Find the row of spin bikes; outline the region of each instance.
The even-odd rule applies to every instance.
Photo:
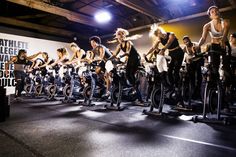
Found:
[[[125,108],[121,106],[121,102],[134,102],[138,97],[138,92],[129,83],[126,78],[125,69],[125,65],[118,61],[111,61],[111,60],[106,63],[106,70],[112,74],[112,81],[111,94],[109,98],[105,96],[106,90],[105,84],[103,80],[95,74],[95,70],[98,65],[98,62],[87,63],[83,66],[76,69],[72,65],[61,66],[57,66],[47,69],[47,75],[41,76],[41,70],[38,70],[33,73],[28,74],[28,76],[25,80],[25,85],[24,89],[27,96],[39,97],[43,95],[47,97],[48,100],[53,100],[57,97],[64,97],[60,100],[67,103],[74,102],[79,99],[84,99],[80,104],[88,106],[93,106],[92,102],[99,101],[106,101],[110,103],[110,105],[105,105],[105,108],[115,110],[122,110]],[[179,112],[176,113],[190,112],[194,113],[193,100],[195,86],[190,79],[189,73],[187,70],[186,66],[182,66],[180,71],[181,81],[181,86],[180,90],[173,89],[169,91],[163,82],[161,75],[156,66],[155,60],[152,67],[145,71],[144,67],[139,68],[136,74],[137,86],[140,82],[140,78],[145,76],[149,86],[148,93],[146,99],[145,107],[150,106],[150,110],[143,110],[143,113],[148,115],[162,117],[169,114],[163,111],[163,104],[176,105],[178,97],[181,96],[186,105],[179,107],[172,107]],[[236,110],[236,86],[233,82],[227,94],[231,96],[228,101],[230,112],[224,113],[222,112],[223,104],[223,95],[225,92],[223,76],[221,76],[216,80],[212,81],[210,77],[212,69],[211,58],[211,53],[219,53],[211,51],[203,55],[195,56],[197,57],[192,59],[198,60],[200,58],[208,58],[208,63],[202,69],[202,78],[203,78],[200,97],[202,103],[200,105],[202,108],[202,115],[191,116],[191,120],[195,122],[209,122],[227,124],[232,122],[236,115],[235,108]]]

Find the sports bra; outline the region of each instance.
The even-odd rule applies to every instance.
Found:
[[[212,20],[210,23],[210,30],[209,35],[210,33],[211,38],[222,38],[223,37],[223,33],[224,25],[223,19],[221,19],[221,26],[222,30],[220,32],[216,31]]]

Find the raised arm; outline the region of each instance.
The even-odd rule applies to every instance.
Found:
[[[39,52],[30,56],[27,56],[26,58],[27,60],[31,60],[35,58],[39,55],[43,53],[41,52]]]

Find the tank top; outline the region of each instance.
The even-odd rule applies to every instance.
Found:
[[[134,47],[135,46],[131,45],[131,49],[130,50],[128,59],[127,64],[127,66],[131,66],[136,68],[136,67],[140,65],[140,58],[141,60],[140,56],[137,51]],[[122,43],[120,47],[122,51],[126,53],[127,49],[128,41],[125,41],[124,47],[123,45],[122,47]]]
[[[35,62],[40,61],[39,67],[40,66],[42,65],[46,63],[45,62],[43,59],[39,58],[38,57],[35,61]]]
[[[221,28],[222,28],[220,32],[216,31],[215,27],[214,26],[213,21],[210,22],[210,30],[209,35],[210,33],[211,38],[222,38],[223,37],[223,33],[224,23],[222,18],[221,20]]]
[[[100,56],[99,50],[101,49],[99,48],[103,48],[105,51],[104,58],[103,58],[105,61],[112,57],[112,55],[109,49],[107,48],[103,45],[98,45],[97,47],[92,50],[92,52]]]
[[[82,49],[80,49],[76,52],[75,58],[78,58],[78,51],[79,51],[80,54]],[[84,59],[86,57],[86,53],[84,52],[82,55],[81,59]]]
[[[64,64],[65,63],[70,60],[68,58],[67,56],[66,58],[65,58],[60,62]],[[59,57],[59,59],[60,59],[60,58]]]
[[[29,61],[25,58],[23,60],[19,58],[21,57],[17,56],[17,61],[13,64],[22,64],[27,65]]]
[[[178,47],[179,45],[178,39],[176,37],[174,40],[168,48],[168,49],[172,49]],[[167,41],[168,42],[170,34],[170,32],[167,32],[167,37],[165,38],[160,38],[160,40],[162,44],[162,45],[166,45]]]

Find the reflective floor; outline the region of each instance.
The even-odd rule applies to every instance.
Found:
[[[61,101],[47,101],[44,99],[24,99],[23,102],[13,103],[11,106],[11,114],[7,121],[0,124],[0,157],[29,157],[33,156],[40,157],[132,157],[140,156],[155,157],[159,156],[164,157],[198,157],[202,156],[226,157],[235,156],[236,152],[236,125],[232,125],[228,126],[212,124],[196,123],[189,121],[188,116],[183,116],[187,119],[182,121],[182,118],[169,116],[161,119],[142,114],[142,110],[147,108],[140,107],[125,103],[126,108],[122,111],[111,111],[104,109],[105,102],[96,103],[96,106],[90,107],[81,106],[75,103],[69,104],[61,103]]]

